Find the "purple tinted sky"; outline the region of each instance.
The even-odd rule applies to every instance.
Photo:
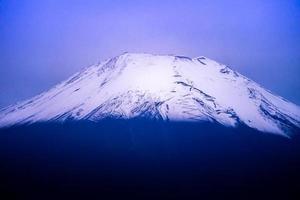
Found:
[[[35,95],[61,81],[80,69],[101,60],[115,56],[125,51],[134,52],[144,52],[160,54],[179,54],[193,57],[203,55],[228,65],[276,93],[300,105],[300,0],[255,0],[247,1],[203,0],[117,0],[72,0],[68,1],[58,0],[0,0],[0,107]]]

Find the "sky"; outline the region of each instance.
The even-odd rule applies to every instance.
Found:
[[[67,78],[80,69],[118,55],[124,52],[185,55],[190,57],[205,56],[227,65],[275,93],[299,105],[300,99],[300,0],[253,0],[249,1],[207,0],[82,0],[0,0],[0,107],[4,107],[15,102],[26,99],[46,90]]]

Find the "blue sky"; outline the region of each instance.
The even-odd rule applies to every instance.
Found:
[[[0,0],[0,103],[0,107],[22,100],[37,94],[47,89],[71,75],[82,68],[125,52],[142,52],[160,54],[178,54],[193,57],[203,55],[225,64],[254,80],[266,88],[299,105],[300,97],[300,0],[254,0],[250,1],[202,0],[76,0]]]

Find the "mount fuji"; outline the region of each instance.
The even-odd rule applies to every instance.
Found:
[[[178,56],[125,53],[119,56],[84,69],[47,91],[30,99],[5,108],[0,110],[0,128],[46,122],[90,121],[97,122],[107,118],[114,119],[133,119],[138,118],[176,122],[209,122],[228,127],[236,128],[242,125],[261,132],[277,134],[289,137],[295,133],[299,133],[300,125],[300,107],[272,93],[253,81],[224,65],[205,57],[190,58],[182,56]]]

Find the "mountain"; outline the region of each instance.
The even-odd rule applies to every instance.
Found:
[[[217,123],[229,127],[246,126],[262,132],[278,134],[288,137],[300,130],[300,107],[272,93],[253,81],[226,66],[205,57],[192,58],[181,56],[166,56],[146,54],[134,54],[126,53],[119,56],[84,69],[51,89],[35,97],[0,110],[0,127],[6,127],[44,122],[87,121],[92,121],[96,122],[106,118],[123,119],[143,118],[166,121],[201,122],[208,122]]]

